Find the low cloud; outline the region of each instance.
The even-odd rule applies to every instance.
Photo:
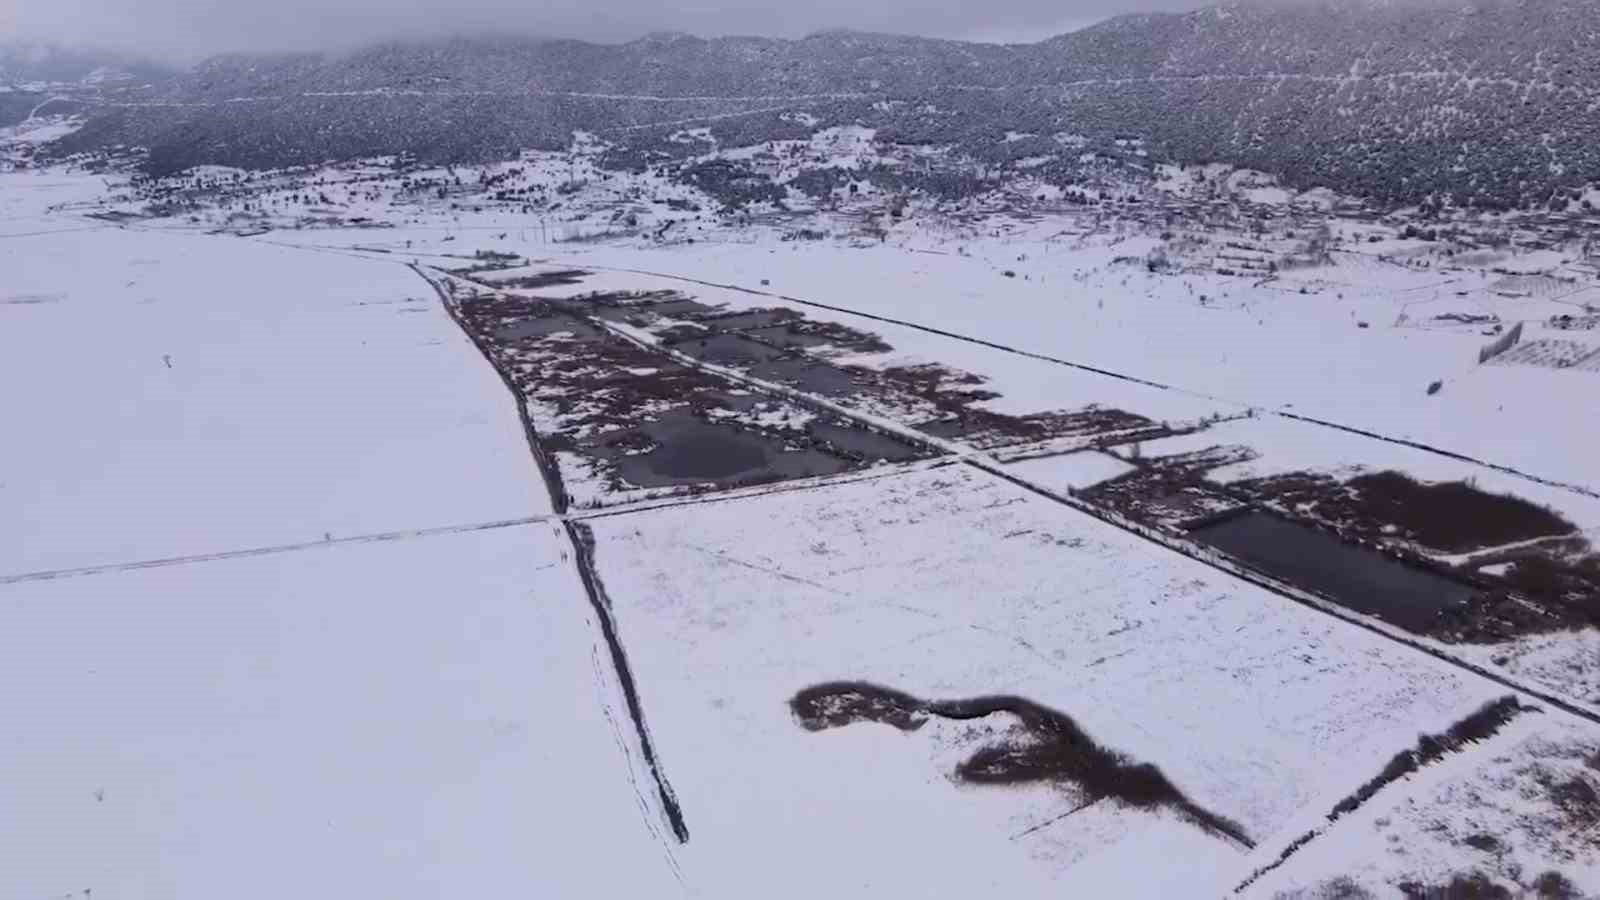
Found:
[[[221,51],[340,50],[382,40],[479,33],[519,33],[612,42],[629,40],[654,31],[680,31],[706,36],[738,34],[796,37],[824,28],[848,28],[971,40],[1031,42],[1125,12],[1179,9],[1195,4],[1171,0],[1082,0],[1064,5],[1056,0],[997,0],[979,5],[961,0],[815,0],[800,4],[733,0],[693,0],[667,5],[649,0],[421,0],[397,3],[384,0],[85,0],[0,0],[0,32],[31,40],[87,45],[146,54],[174,62],[190,62]]]

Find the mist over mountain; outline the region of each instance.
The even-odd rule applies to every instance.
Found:
[[[1054,154],[1066,161],[1099,149],[1111,154],[1137,139],[1143,161],[1223,162],[1263,169],[1301,187],[1319,184],[1386,202],[1407,203],[1429,198],[1494,206],[1538,204],[1600,176],[1600,4],[1590,0],[1529,0],[1475,5],[1360,3],[1220,6],[1191,12],[1129,15],[1034,44],[998,45],[833,30],[796,40],[656,34],[621,45],[514,37],[467,37],[379,45],[351,53],[223,55],[171,76],[84,86],[71,92],[88,109],[88,123],[56,146],[58,154],[127,146],[147,149],[153,172],[204,164],[268,167],[387,154],[408,154],[426,162],[464,162],[512,156],[522,148],[560,149],[580,130],[614,143],[617,165],[644,165],[686,153],[677,131],[702,127],[723,147],[803,136],[816,129],[849,123],[877,129],[880,141],[945,145],[977,161],[998,165]],[[87,62],[63,58],[50,71],[83,77]],[[1,59],[5,73],[40,71]]]
[[[16,41],[0,43],[0,86],[34,83],[99,83],[107,81],[158,81],[173,78],[180,70],[135,55],[112,51],[45,43]]]

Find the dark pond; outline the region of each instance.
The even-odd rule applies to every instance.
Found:
[[[704,361],[719,364],[749,365],[774,359],[782,355],[785,351],[737,335],[727,334],[718,334],[708,337],[685,340],[675,344],[672,348]]]
[[[1281,580],[1318,593],[1353,610],[1372,615],[1413,631],[1426,631],[1443,612],[1465,602],[1473,593],[1471,588],[1435,574],[1402,563],[1365,548],[1345,543],[1331,534],[1263,512],[1253,511],[1195,529],[1191,535]]]
[[[973,428],[972,424],[963,419],[957,418],[930,420],[912,425],[916,430],[933,437],[948,439],[955,439],[967,435]]]
[[[811,434],[845,452],[857,454],[866,459],[899,460],[913,459],[921,455],[916,448],[887,436],[862,428],[826,421],[816,421],[807,426]]]
[[[673,413],[639,427],[658,445],[649,452],[621,457],[617,462],[621,475],[630,483],[646,487],[713,482],[727,483],[764,476],[788,478],[832,474],[849,469],[849,461],[811,449],[789,450],[778,440],[730,425],[707,422],[686,413]]]
[[[688,299],[679,299],[656,303],[641,307],[641,309],[667,318],[693,318],[706,315],[714,312],[716,308]]]
[[[852,378],[849,372],[834,366],[804,358],[770,360],[755,366],[749,371],[751,375],[764,380],[782,383],[809,393],[832,397],[845,397],[859,392],[861,388]]]

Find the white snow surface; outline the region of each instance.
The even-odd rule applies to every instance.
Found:
[[[82,180],[8,176],[0,198],[57,228],[0,239],[0,369],[7,434],[0,451],[0,678],[13,688],[0,693],[1,894],[8,897],[605,896],[674,895],[679,886],[664,825],[656,819],[621,692],[558,521],[501,522],[549,511],[506,389],[442,310],[425,283],[398,265],[180,232],[152,233],[46,213],[39,199],[70,197]],[[29,573],[98,565],[100,572]]]
[[[84,217],[117,177],[33,170],[0,174],[0,416],[0,677],[27,688],[0,695],[0,832],[6,888],[23,896],[678,896],[1222,896],[1424,731],[1438,731],[1508,688],[1235,579],[969,467],[923,463],[590,517],[603,580],[664,771],[682,804],[692,840],[680,847],[665,831],[611,664],[505,388],[406,263],[461,267],[482,249],[596,270],[570,292],[673,287],[732,310],[786,304],[884,337],[888,354],[819,353],[869,368],[936,362],[979,375],[994,411],[1025,414],[1102,405],[1174,424],[1228,417],[1199,434],[1143,444],[1144,456],[1237,442],[1260,455],[1214,476],[1392,467],[1429,480],[1467,477],[1559,509],[1595,537],[1600,509],[1581,493],[1270,414],[1290,409],[1599,489],[1600,417],[1577,414],[1593,373],[1475,364],[1484,326],[1437,321],[1442,312],[1494,313],[1507,323],[1572,308],[1555,296],[1498,297],[1484,274],[1427,268],[1427,246],[1365,224],[1381,241],[1273,279],[1216,275],[1203,241],[1174,275],[1151,272],[1144,262],[1178,242],[1046,216],[949,225],[911,211],[879,241],[776,241],[781,228],[702,221],[664,201],[706,204],[703,194],[641,175],[603,176],[587,158],[528,153],[507,187],[581,183],[560,217],[474,210],[425,195],[390,206],[357,165],[329,170],[329,219],[372,216],[387,228],[289,228],[308,214],[285,180],[261,209],[119,225]],[[1380,894],[1406,878],[1440,879],[1483,863],[1460,843],[1483,801],[1521,866],[1557,866],[1586,890],[1600,889],[1593,844],[1544,839],[1525,761],[1545,758],[1566,777],[1600,746],[1598,730],[1552,709],[1388,789],[1251,889],[1262,898],[1346,874]],[[808,733],[786,706],[796,689],[834,679],[866,679],[935,700],[1012,692],[1071,714],[1096,741],[1160,769],[1197,804],[1237,821],[1259,845],[1251,851],[1168,813],[1079,803],[1071,787],[975,788],[954,781],[955,764],[1009,726],[1004,714],[904,733],[873,723]],[[1593,703],[1595,630],[1447,651]],[[1083,452],[1011,463],[1007,471],[1054,490],[1077,489],[1125,470],[1113,455]],[[763,164],[785,177],[797,153],[870,161],[881,151],[868,130],[824,131]],[[1226,190],[1284,204],[1273,184],[1221,169],[1161,174],[1175,192]],[[773,296],[815,300],[1171,385],[1170,390]],[[689,245],[607,239],[623,206]],[[1540,280],[1561,254],[1496,252],[1492,263]],[[253,550],[272,553],[113,571],[117,564]],[[859,225],[846,213],[816,224],[843,237]],[[219,224],[264,235],[206,235]]]
[[[642,819],[623,755],[595,660],[602,657],[560,530],[537,525],[0,587],[0,677],[13,688],[0,693],[7,736],[0,746],[0,846],[6,847],[2,892],[9,897],[387,897],[670,895],[675,883],[668,859]]]
[[[428,284],[399,265],[210,236],[102,228],[90,231],[12,237],[0,241],[0,271],[5,272],[0,307],[0,413],[9,434],[0,451],[0,573],[49,570],[199,554],[360,534],[491,521],[548,512],[548,504],[509,399],[496,376],[446,315]]]
[[[1132,471],[1134,466],[1112,455],[1096,451],[1081,451],[1072,453],[1021,460],[1007,465],[1006,470],[1060,494],[1089,487]]]
[[[972,469],[953,467],[846,485],[593,520],[598,556],[664,760],[697,835],[682,856],[687,881],[724,895],[752,891],[798,847],[813,847],[829,867],[792,872],[786,889],[796,896],[843,883],[1018,891],[1030,896],[1110,889],[1101,855],[1143,859],[1140,877],[1190,886],[1192,895],[1218,896],[1257,863],[1240,848],[1161,813],[1067,819],[1015,841],[1016,835],[1072,807],[1072,798],[1046,788],[980,789],[950,783],[954,758],[939,737],[860,724],[818,734],[802,731],[786,707],[794,691],[824,681],[861,679],[937,700],[1014,692],[1072,715],[1096,741],[1161,768],[1191,799],[1265,838],[1314,798],[1360,785],[1421,728],[1439,730],[1504,689],[1203,567]],[[751,860],[751,866],[718,865],[727,857]]]

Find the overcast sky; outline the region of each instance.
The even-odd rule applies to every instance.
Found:
[[[604,41],[626,41],[652,31],[673,30],[703,35],[750,34],[796,37],[821,29],[838,27],[989,41],[1027,41],[1074,29],[1122,12],[1199,6],[1198,0],[899,0],[583,0],[141,0],[0,0],[0,40],[8,34],[29,40],[61,41],[143,52],[184,63],[214,52],[238,50],[337,49],[389,38],[492,31],[530,33]]]

